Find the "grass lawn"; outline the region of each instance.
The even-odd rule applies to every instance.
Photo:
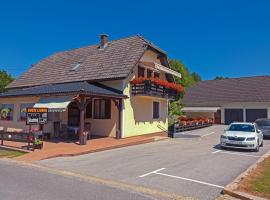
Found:
[[[270,156],[263,161],[263,162],[259,164],[257,168],[251,172],[250,176],[243,180],[240,184],[239,189],[242,191],[258,196],[266,198],[270,198]]]
[[[1,149],[0,147],[0,158],[5,158],[3,157],[11,158],[23,155],[24,153],[25,155],[25,153],[13,150]]]

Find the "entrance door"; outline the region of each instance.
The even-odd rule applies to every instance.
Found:
[[[243,122],[243,109],[225,109],[225,124],[228,125],[233,122]]]
[[[221,110],[217,110],[214,114],[214,123],[217,124],[221,124]]]
[[[249,122],[253,122],[257,119],[262,118],[267,118],[267,109],[246,109],[246,121]]]
[[[80,111],[76,103],[74,102],[73,102],[69,104],[68,109],[68,125],[71,126],[79,126],[80,122]]]

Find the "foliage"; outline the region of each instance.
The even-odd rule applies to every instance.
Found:
[[[182,75],[182,78],[181,79],[177,77],[175,79],[176,83],[184,86],[185,90],[194,84],[202,80],[199,74],[195,72],[191,73],[190,73],[188,69],[181,61],[174,59],[168,61],[172,69],[178,72]],[[169,126],[173,124],[174,124],[178,117],[183,115],[182,108],[184,107],[180,99],[177,100],[169,103]]]
[[[188,69],[181,61],[174,59],[170,60],[169,59],[169,63],[172,69],[178,72],[182,75],[182,77],[181,79],[177,77],[175,79],[176,83],[181,84],[185,87],[183,88],[188,88],[192,85],[199,81],[201,81],[201,78],[199,74],[195,73],[195,72],[191,74]]]
[[[216,76],[214,80],[218,80],[227,79],[229,78],[221,76]]]
[[[15,79],[9,74],[5,71],[4,70],[0,70],[0,93],[4,92],[5,91],[5,87]]]
[[[23,155],[24,153],[25,155],[25,153],[18,151],[13,150],[3,149],[0,148],[0,158],[6,157],[11,158]]]

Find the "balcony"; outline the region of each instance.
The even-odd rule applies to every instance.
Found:
[[[166,81],[158,79],[154,79],[144,80],[144,78],[139,78],[132,81],[131,80],[131,85],[132,95],[137,96],[151,96],[156,97],[165,98],[169,99],[174,100],[178,99],[180,95],[183,90],[183,88],[181,85],[173,84],[175,83],[170,83]]]

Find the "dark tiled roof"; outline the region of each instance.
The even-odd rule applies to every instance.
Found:
[[[107,88],[99,87],[93,84],[90,84],[86,82],[72,82],[74,83],[53,84],[44,85],[40,86],[28,87],[30,88],[13,89],[7,92],[0,94],[0,97],[6,97],[27,96],[34,96],[51,95],[80,94],[85,94],[99,96],[104,96],[120,98],[124,98],[127,97],[120,92],[122,91],[117,91],[114,89],[111,90]]]
[[[234,78],[218,80],[202,81],[191,87],[188,90],[184,97],[183,102],[186,106],[220,106],[225,103],[240,102],[270,102],[270,76],[256,76],[252,77]]]
[[[45,84],[64,83],[80,81],[88,81],[110,79],[124,78],[128,76],[132,69],[137,63],[147,48],[154,48],[162,54],[167,54],[156,46],[140,36],[133,36],[109,42],[107,47],[103,50],[100,51],[99,44],[62,52],[57,53],[42,60],[34,65],[17,79],[10,84],[9,84],[7,88],[13,88],[33,86]],[[71,70],[73,65],[79,62],[81,63],[80,67],[74,71]]]

